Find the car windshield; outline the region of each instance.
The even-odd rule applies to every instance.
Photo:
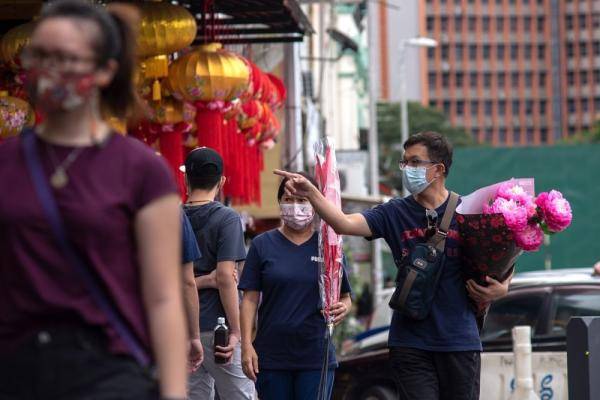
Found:
[[[534,332],[547,294],[546,292],[532,292],[534,293],[510,294],[506,297],[492,304],[486,319],[484,327],[481,334],[482,341],[486,341],[510,339],[512,328],[516,326],[531,326]]]

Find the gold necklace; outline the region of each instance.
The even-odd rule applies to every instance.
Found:
[[[81,153],[85,147],[78,147],[70,151],[69,153],[61,163],[58,163],[57,157],[55,152],[51,144],[48,144],[48,149],[52,162],[54,166],[54,170],[50,178],[50,185],[56,189],[61,189],[65,187],[69,182],[69,178],[67,172],[67,170],[70,166],[78,157]]]

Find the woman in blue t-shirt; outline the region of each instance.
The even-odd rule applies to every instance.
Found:
[[[317,396],[325,350],[324,334],[326,326],[322,311],[318,280],[319,270],[318,234],[313,227],[314,211],[307,199],[285,193],[285,178],[279,187],[278,198],[283,226],[260,235],[253,240],[246,260],[239,287],[244,293],[241,309],[242,355],[244,373],[255,382],[260,400],[314,400]],[[340,301],[331,307],[334,323],[338,324],[344,319],[351,307],[350,287],[345,271],[343,275]],[[337,365],[334,346],[329,347],[329,370],[327,383],[328,399],[331,395],[333,380],[333,370]],[[253,329],[258,308],[258,323],[256,337],[252,343]],[[313,179],[303,174],[308,180]]]

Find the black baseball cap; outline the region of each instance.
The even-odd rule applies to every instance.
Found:
[[[200,147],[190,152],[187,157],[184,164],[185,172],[189,177],[197,178],[221,176],[223,173],[223,161],[221,155],[213,149],[206,147]]]

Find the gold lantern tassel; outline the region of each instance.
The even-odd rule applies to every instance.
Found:
[[[153,84],[152,89],[152,97],[153,101],[160,101],[161,99],[161,85],[158,79],[156,79]]]
[[[168,76],[168,57],[163,55],[159,56],[153,57],[144,61],[145,67],[144,74],[146,78],[151,79],[155,79],[152,86],[152,97],[153,101],[160,101],[162,97],[161,92],[161,84],[159,79],[164,78]]]

